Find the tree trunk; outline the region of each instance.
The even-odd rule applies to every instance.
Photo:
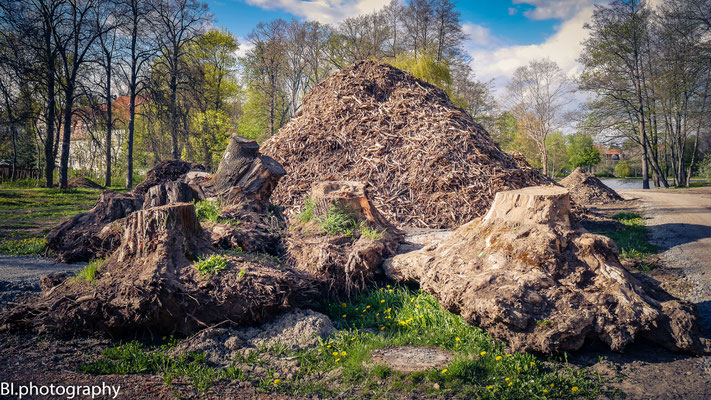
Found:
[[[47,83],[47,102],[46,125],[46,134],[44,150],[45,156],[45,179],[46,187],[50,188],[53,187],[53,177],[56,158],[54,149],[55,121],[55,108],[56,104],[55,93],[55,67],[54,58],[51,52],[51,33],[45,33],[45,46],[47,46],[47,69],[46,73]]]
[[[107,131],[106,142],[106,165],[105,182],[104,186],[108,188],[111,186],[111,169],[112,133],[113,124],[112,113],[111,81],[111,69],[112,71],[111,61],[112,57],[110,51],[107,55],[106,76],[107,81],[106,88],[106,100],[107,112],[106,127]]]
[[[177,66],[178,58],[176,54],[173,60],[173,66],[171,70],[170,83],[170,120],[171,134],[172,156],[175,159],[180,159],[180,155],[178,143],[178,132],[177,109],[177,73],[178,75]]]
[[[60,161],[60,189],[67,189],[68,177],[68,167],[69,162],[72,118],[74,90],[73,83],[73,78],[67,83],[67,87],[65,91],[65,96],[64,125]]]

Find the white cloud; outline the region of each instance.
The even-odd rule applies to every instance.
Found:
[[[468,48],[473,60],[473,69],[481,81],[494,79],[496,95],[502,95],[506,85],[517,68],[523,66],[536,59],[549,58],[557,63],[565,73],[571,76],[577,76],[581,71],[581,65],[576,61],[582,50],[582,41],[589,35],[583,27],[584,23],[589,21],[593,11],[593,7],[587,7],[572,18],[562,23],[556,32],[541,44],[522,45],[492,48]]]
[[[574,16],[584,9],[592,5],[596,0],[513,0],[513,4],[529,4],[536,7],[523,13],[527,17],[536,20],[559,19],[565,20]]]
[[[387,5],[389,1],[381,0],[246,0],[247,4],[259,7],[265,9],[279,9],[287,12],[291,14],[311,20],[331,24],[336,23],[346,18],[368,13],[379,10]]]
[[[254,47],[254,45],[244,37],[238,37],[238,40],[239,46],[235,54],[238,57],[242,57],[246,55],[246,53]]]
[[[479,47],[489,47],[495,41],[489,29],[481,25],[476,24],[468,22],[463,24],[463,32],[469,36],[469,42],[467,45],[468,47],[472,46]]]

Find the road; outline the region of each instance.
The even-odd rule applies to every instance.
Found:
[[[34,291],[39,290],[38,281],[43,276],[53,272],[64,271],[76,271],[82,268],[86,264],[82,263],[72,264],[73,265],[55,263],[52,259],[44,257],[0,255],[0,308],[9,301],[13,301],[17,295],[21,294],[27,291]]]
[[[622,190],[618,192],[627,199],[638,199],[642,205],[642,211],[650,228],[651,241],[660,248],[662,260],[667,267],[681,269],[693,287],[685,299],[697,304],[704,320],[704,329],[706,334],[711,333],[711,187],[689,189]]]

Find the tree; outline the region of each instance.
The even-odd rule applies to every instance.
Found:
[[[568,166],[569,160],[567,141],[566,136],[560,131],[555,131],[546,137],[546,146],[548,157],[548,162],[552,177],[554,177],[566,167]]]
[[[167,106],[169,117],[169,129],[171,140],[171,154],[174,159],[179,159],[181,155],[180,145],[179,141],[181,137],[179,91],[183,90],[189,83],[185,78],[185,57],[188,46],[200,36],[202,28],[212,18],[207,13],[207,5],[196,0],[157,0],[152,12],[152,21],[153,27],[157,33],[157,44],[160,54],[157,62],[162,66],[167,75]],[[181,116],[185,117],[184,111]]]
[[[632,176],[632,171],[630,167],[626,161],[621,161],[615,166],[614,171],[615,177],[619,177],[624,178]]]
[[[548,175],[548,155],[546,147],[546,137],[554,131],[563,128],[568,121],[569,115],[565,108],[570,101],[569,96],[572,90],[569,78],[562,72],[556,63],[548,59],[531,61],[529,65],[518,68],[507,88],[507,96],[511,111],[517,121],[519,130],[534,141],[541,155],[543,173]]]
[[[575,133],[575,134],[568,136],[568,146],[567,151],[569,159],[570,168],[583,167],[591,167],[600,163],[601,159],[600,152],[593,144],[593,139],[590,135],[583,133]]]

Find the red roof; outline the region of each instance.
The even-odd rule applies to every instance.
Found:
[[[612,149],[607,150],[606,154],[615,155],[621,155],[622,153],[622,151],[618,149],[610,148]]]

